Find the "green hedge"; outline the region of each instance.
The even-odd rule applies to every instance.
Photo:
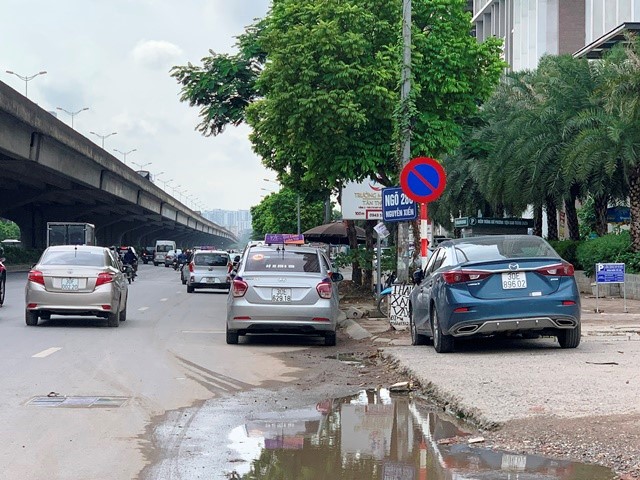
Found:
[[[548,241],[551,245],[562,258],[572,264],[576,270],[582,270],[583,266],[580,260],[577,255],[578,248],[584,241],[565,240],[560,241]]]
[[[593,276],[596,263],[626,263],[626,273],[640,273],[640,254],[631,252],[631,241],[629,232],[625,231],[619,234],[609,234],[598,238],[587,240],[581,243],[577,249],[577,257],[585,272],[589,276]]]
[[[4,247],[4,256],[6,259],[6,265],[12,265],[27,264],[31,265],[36,263],[39,259],[43,251],[44,250],[30,249],[19,247],[6,246],[8,247]]]

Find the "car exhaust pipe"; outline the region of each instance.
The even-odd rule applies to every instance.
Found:
[[[467,335],[472,334],[478,330],[479,326],[477,325],[466,325],[468,326],[463,326],[457,329],[456,330],[456,335]]]

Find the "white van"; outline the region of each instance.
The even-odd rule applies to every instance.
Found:
[[[165,260],[166,254],[171,250],[176,250],[176,245],[175,241],[167,240],[157,240],[155,246],[153,263],[155,267],[160,264],[165,265]]]

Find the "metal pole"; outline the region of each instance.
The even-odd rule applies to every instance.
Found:
[[[376,299],[379,300],[381,295],[381,260],[382,262],[381,255],[381,237],[379,233],[377,235],[377,264],[376,268],[377,272],[376,293]]]
[[[410,114],[409,103],[411,87],[411,36],[412,14],[412,5],[411,0],[403,0],[403,20],[402,24],[403,50],[401,101],[403,119],[402,132],[402,168],[410,161]],[[408,281],[408,262],[404,261],[408,253],[409,235],[409,224],[401,221],[398,226],[397,249],[398,254],[397,263],[397,278],[400,282],[404,282]]]
[[[297,234],[299,235],[301,232],[301,226],[300,207],[300,194],[298,194],[297,197]]]

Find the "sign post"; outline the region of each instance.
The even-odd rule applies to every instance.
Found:
[[[377,266],[376,299],[379,300],[381,293],[381,265],[382,261],[381,254],[381,239],[385,238],[389,236],[389,232],[384,223],[380,222],[374,226],[374,230],[376,231],[377,235]]]
[[[401,173],[400,180],[403,191],[407,197],[421,204],[420,212],[421,226],[421,247],[422,267],[424,268],[428,259],[428,227],[429,221],[427,207],[427,203],[438,199],[441,195],[446,185],[446,175],[442,166],[439,162],[432,158],[426,157],[417,157],[410,161],[403,169]]]
[[[625,313],[628,313],[626,301],[625,267],[625,263],[597,263],[595,268],[596,276],[596,313],[599,313],[598,305],[599,295],[599,284],[614,283],[622,284],[624,303],[624,309]]]

